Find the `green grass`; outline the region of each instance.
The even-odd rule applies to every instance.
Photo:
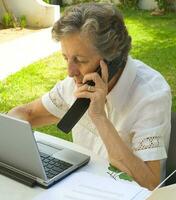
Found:
[[[39,97],[48,91],[55,85],[57,81],[64,79],[66,75],[66,64],[63,58],[60,53],[56,53],[51,56],[47,58],[38,61],[24,68],[18,72],[10,76],[6,79],[0,83],[0,112],[5,112],[18,105],[26,103],[31,101]],[[68,140],[72,140],[71,134],[66,135],[58,130],[55,125],[48,126],[41,128],[37,128],[36,130],[60,137]]]
[[[130,9],[123,9],[125,20],[129,31],[133,39],[133,47],[131,52],[132,56],[143,61],[157,70],[161,72],[171,86],[173,98],[173,103],[172,110],[176,112],[176,41],[176,18],[174,13],[170,13],[164,16],[159,17],[155,17],[151,16],[149,12]],[[54,86],[56,82],[63,79],[66,75],[66,64],[60,53],[56,53],[51,56],[34,63],[24,68],[20,71],[10,76],[6,79],[0,82],[0,112],[4,112],[10,109],[15,106],[29,102],[39,97],[48,91]],[[71,134],[67,135],[58,131],[56,126],[52,125],[38,129],[37,130],[66,139],[71,140]]]
[[[176,111],[176,13],[169,13],[163,16],[151,16],[149,12],[145,11],[136,10],[130,9],[123,10],[123,11],[129,32],[131,34],[133,47],[131,53],[134,57],[141,60],[152,67],[160,72],[166,79],[171,87],[173,99],[172,111]]]

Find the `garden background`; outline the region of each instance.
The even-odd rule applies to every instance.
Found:
[[[131,54],[134,58],[142,60],[144,62],[160,72],[166,79],[171,87],[173,99],[172,111],[176,111],[176,15],[172,11],[160,16],[152,16],[150,11],[143,11],[133,7],[119,7],[123,13],[128,30],[132,38],[132,47]],[[23,69],[1,81],[0,82],[0,112],[6,112],[16,106],[32,101],[48,91],[59,81],[66,77],[66,63],[60,51],[50,56],[23,68]],[[71,134],[67,135],[59,131],[55,125],[34,129],[45,133],[57,136],[68,140],[72,140]],[[66,8],[62,8],[63,11]]]

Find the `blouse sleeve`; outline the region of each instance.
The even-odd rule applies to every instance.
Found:
[[[70,78],[66,78],[66,79],[58,83],[47,93],[42,96],[42,101],[43,105],[50,113],[59,118],[62,118],[63,116],[68,110],[70,106],[74,100],[73,94],[74,86],[73,82]]]
[[[152,160],[159,160],[167,158],[167,151],[170,135],[170,130],[171,126],[170,122],[171,114],[171,101],[170,103],[171,96],[168,90],[167,92],[160,94],[156,94],[153,96],[148,97],[148,98],[141,102],[140,111],[138,114],[138,119],[135,123],[133,127],[132,133],[134,133],[134,135],[132,141],[132,148],[135,154],[143,160],[145,161]]]

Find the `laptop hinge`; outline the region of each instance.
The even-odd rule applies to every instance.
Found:
[[[31,175],[21,171],[15,168],[1,162],[0,163],[0,174],[4,175],[15,180],[31,187],[34,187],[35,186],[37,182],[36,181],[36,177],[35,177]]]

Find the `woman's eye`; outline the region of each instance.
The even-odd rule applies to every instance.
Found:
[[[75,62],[78,63],[87,63],[89,61],[85,60],[81,60],[77,58],[75,58]]]
[[[77,60],[77,62],[81,63],[85,63],[85,61]]]
[[[79,59],[75,57],[74,60],[75,63],[79,63],[81,61]]]
[[[86,60],[81,60],[76,57],[74,59],[73,57],[73,62],[78,63],[82,63],[80,64],[84,63],[88,63],[88,61]],[[68,63],[68,58],[67,57],[63,55],[64,61],[65,59]]]

